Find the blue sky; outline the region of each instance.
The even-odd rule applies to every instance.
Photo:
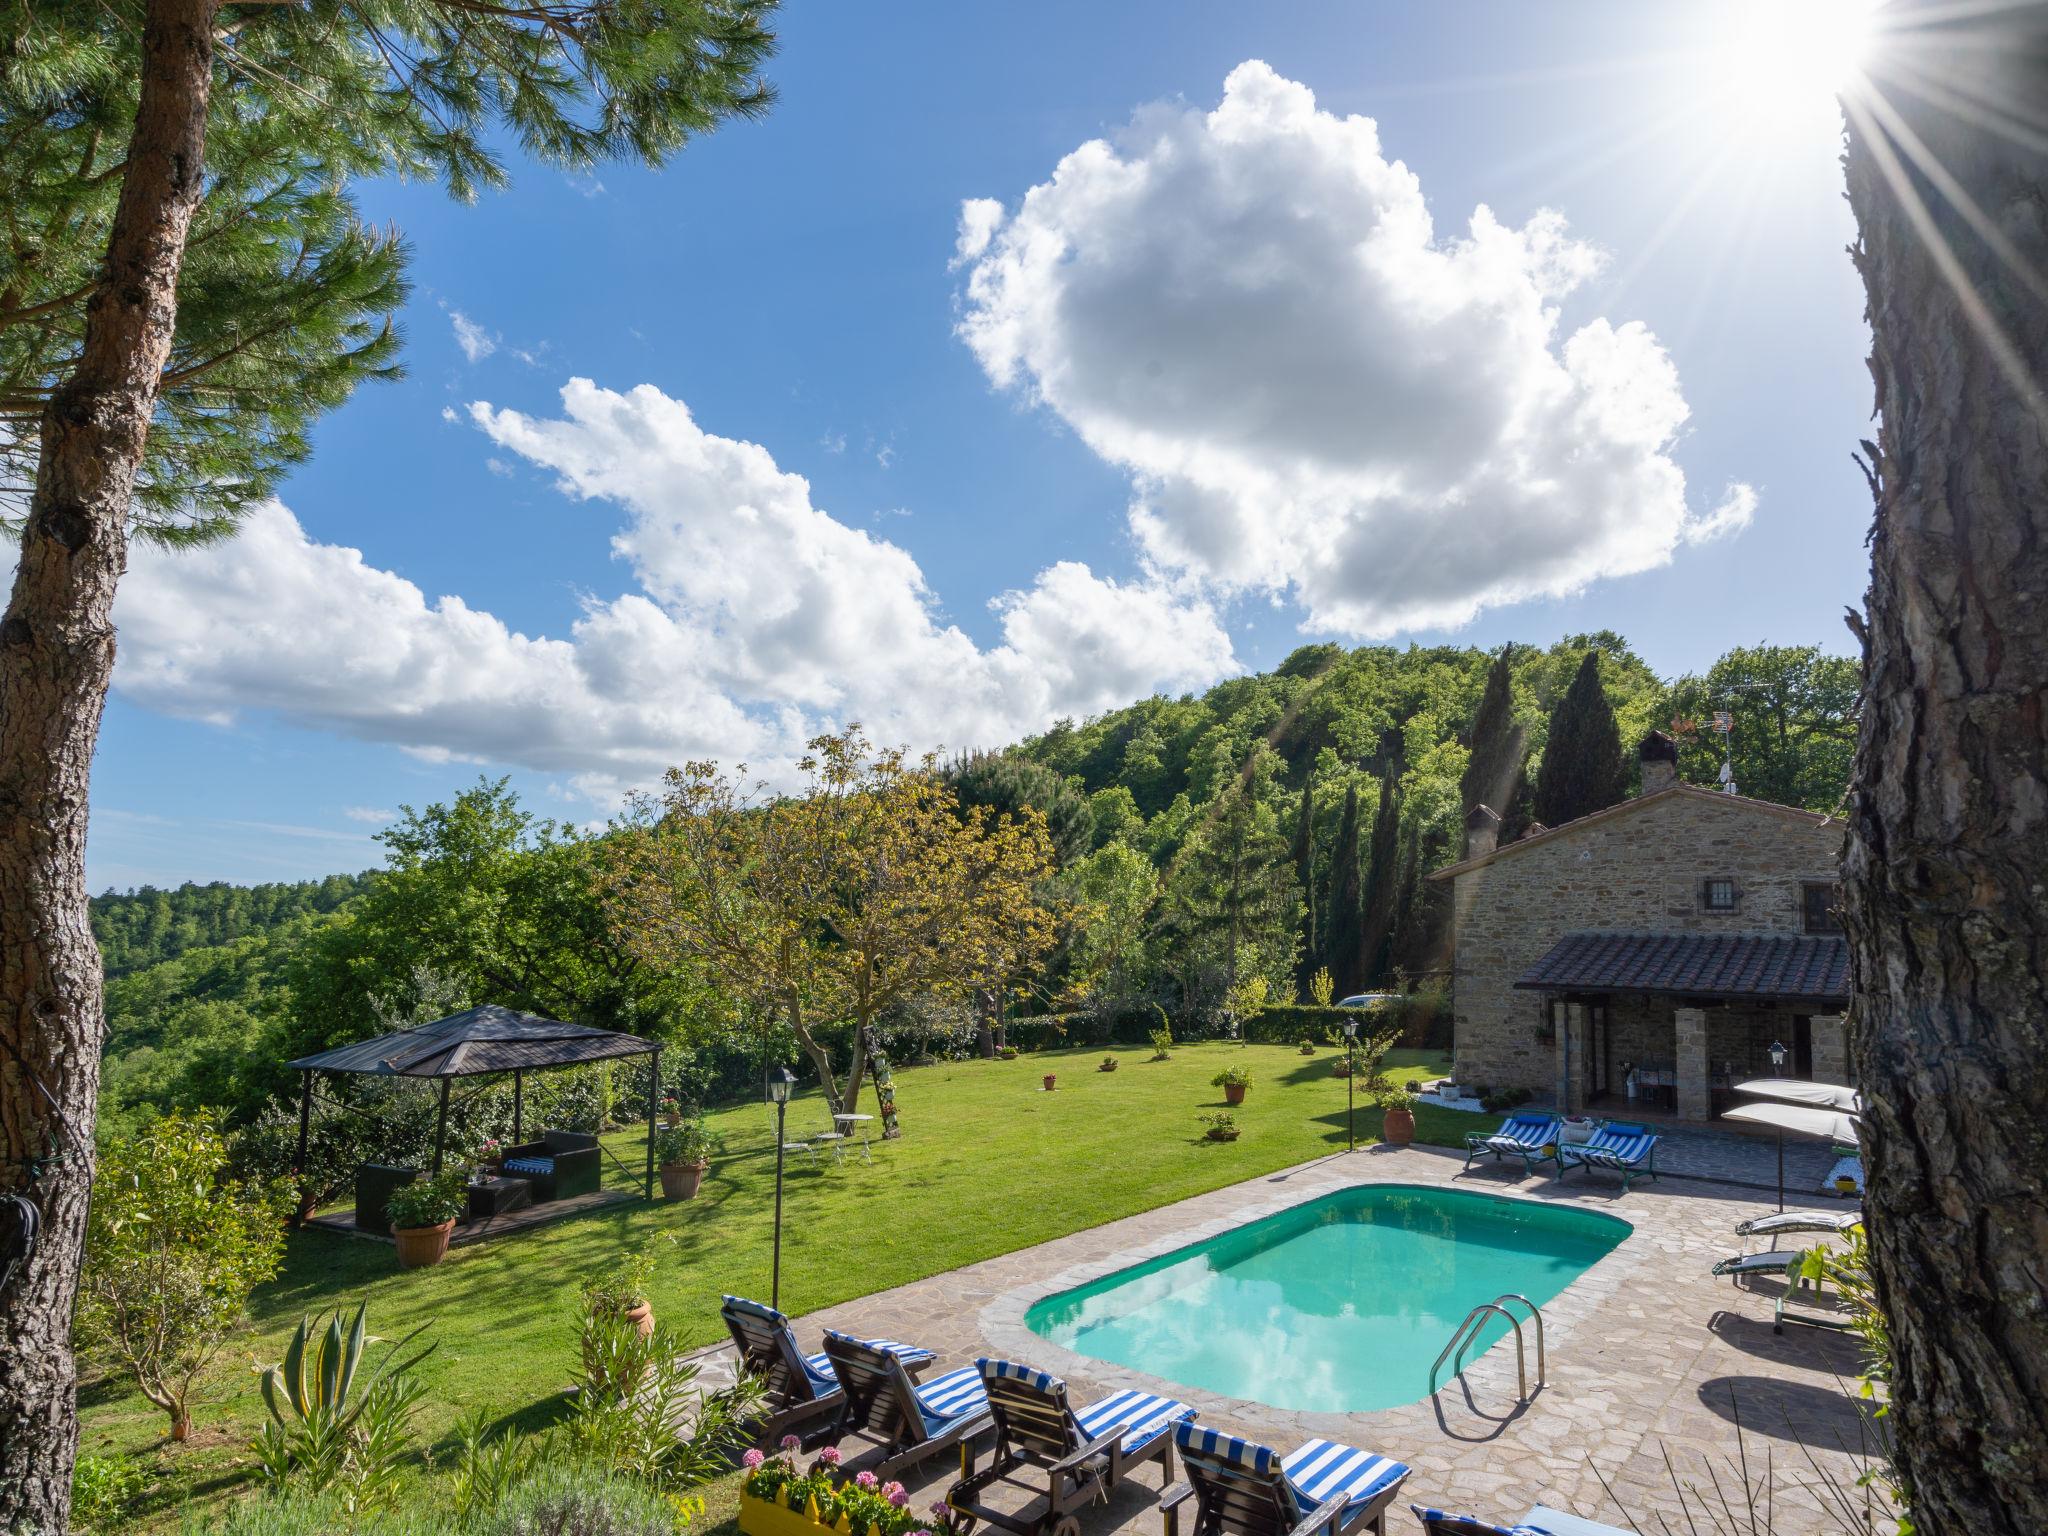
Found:
[[[588,821],[665,759],[714,753],[772,766],[815,725],[856,713],[920,746],[988,744],[1051,717],[1274,664],[1305,640],[1535,641],[1607,626],[1670,675],[1757,640],[1848,649],[1840,615],[1863,591],[1869,500],[1849,454],[1870,428],[1865,333],[1826,95],[1815,71],[1753,68],[1772,38],[1728,26],[1726,8],[1665,4],[797,5],[783,16],[774,114],[699,142],[659,173],[619,164],[582,179],[516,164],[512,189],[464,209],[427,186],[363,187],[365,215],[400,225],[414,248],[405,381],[368,389],[325,422],[274,518],[203,556],[140,556],[121,610],[123,656],[95,770],[93,886],[291,878],[374,865],[380,815],[504,772],[546,813]],[[1396,229],[1426,205],[1434,245],[1390,248],[1380,266],[1239,306],[1246,271],[1333,272],[1359,231]],[[1453,254],[1480,203],[1505,233]],[[1035,255],[1054,237],[1083,254],[1064,268]],[[1215,118],[1230,79],[1243,130]],[[1507,422],[1518,446],[1481,473]],[[963,202],[990,206],[962,244]],[[1566,350],[1590,326],[1599,358]],[[1344,118],[1374,119],[1377,151]]]

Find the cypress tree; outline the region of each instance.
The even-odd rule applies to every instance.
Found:
[[[1536,818],[1552,828],[1620,802],[1627,794],[1627,778],[1617,723],[1600,680],[1599,651],[1587,651],[1572,683],[1550,716],[1548,736],[1541,759],[1534,806]]]
[[[1313,882],[1314,845],[1313,824],[1314,815],[1313,796],[1314,779],[1312,771],[1302,788],[1296,819],[1292,849],[1295,876],[1301,903],[1296,972],[1297,997],[1306,997],[1309,979],[1318,965],[1316,950],[1316,894]]]
[[[1470,755],[1460,785],[1463,815],[1468,816],[1476,806],[1484,804],[1505,818],[1520,789],[1527,732],[1513,718],[1511,646],[1504,646],[1492,661],[1470,734]]]
[[[1379,982],[1390,969],[1394,905],[1400,878],[1401,763],[1397,754],[1389,757],[1381,778],[1365,876],[1362,916],[1358,934],[1361,987]]]
[[[1355,784],[1347,789],[1339,834],[1326,878],[1324,903],[1323,963],[1330,970],[1337,997],[1362,991],[1360,959],[1363,901],[1359,862],[1358,798]]]

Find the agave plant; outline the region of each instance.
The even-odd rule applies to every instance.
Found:
[[[434,1345],[409,1350],[426,1325],[390,1345],[374,1371],[359,1380],[367,1344],[383,1341],[367,1335],[365,1303],[346,1326],[339,1308],[315,1337],[315,1318],[301,1318],[281,1363],[265,1368],[260,1385],[272,1421],[262,1428],[254,1447],[266,1481],[275,1489],[295,1480],[313,1493],[332,1492],[353,1509],[379,1502],[388,1494],[411,1444],[410,1417],[425,1389],[411,1373]]]

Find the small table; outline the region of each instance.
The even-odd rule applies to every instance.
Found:
[[[467,1209],[470,1219],[486,1220],[531,1203],[531,1187],[527,1180],[512,1177],[494,1176],[479,1183],[472,1182],[467,1185]]]
[[[837,1126],[839,1134],[844,1139],[851,1139],[856,1133],[856,1126],[870,1123],[876,1118],[872,1115],[859,1113],[837,1113],[832,1116]],[[860,1148],[865,1161],[872,1163],[868,1140],[865,1133],[861,1133]]]

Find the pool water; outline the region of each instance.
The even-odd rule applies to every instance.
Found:
[[[1544,1305],[1629,1235],[1630,1224],[1600,1213],[1476,1193],[1404,1186],[1369,1186],[1339,1191],[1040,1301],[1025,1316],[1030,1330],[1078,1354],[1136,1369],[1168,1381],[1290,1410],[1352,1412],[1402,1406],[1427,1397],[1429,1367],[1472,1307],[1512,1292]],[[1496,1318],[1466,1354],[1468,1363],[1508,1329]]]

